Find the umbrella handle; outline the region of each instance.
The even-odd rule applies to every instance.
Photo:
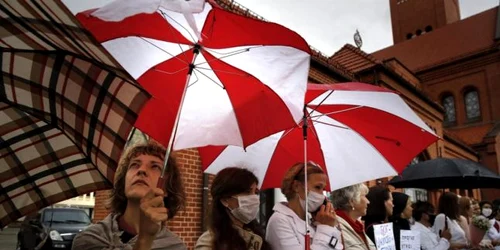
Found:
[[[159,188],[163,190],[164,190],[164,188],[166,180],[164,176],[160,176],[157,183],[157,188]]]
[[[164,176],[160,176],[157,183],[157,188],[159,188],[163,190],[164,190],[165,185],[166,181],[166,178]],[[166,196],[165,196],[163,200],[164,202],[164,206],[167,207],[168,207],[168,200]]]
[[[311,242],[310,234],[308,233],[306,233],[305,238],[305,250],[310,250],[310,240]]]

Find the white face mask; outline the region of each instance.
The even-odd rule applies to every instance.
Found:
[[[258,195],[256,194],[252,194],[254,195],[246,195],[235,197],[234,198],[238,199],[238,201],[239,207],[231,210],[232,215],[237,219],[245,224],[247,224],[256,219],[258,214],[260,203],[260,199]]]
[[[491,216],[492,212],[492,209],[488,208],[483,208],[482,210],[482,214],[486,217],[487,217]]]
[[[326,198],[323,194],[320,194],[316,192],[310,191],[309,190],[307,198],[308,200],[308,212],[313,212],[317,210],[324,202]],[[305,200],[304,200],[299,197],[299,200],[301,205],[305,212]]]

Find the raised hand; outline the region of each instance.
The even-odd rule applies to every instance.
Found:
[[[314,218],[317,223],[327,225],[334,227],[338,224],[335,211],[334,210],[333,206],[329,201],[326,205],[322,205]]]

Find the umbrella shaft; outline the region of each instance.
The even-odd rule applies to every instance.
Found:
[[[304,111],[304,115],[303,120],[304,118],[303,128],[304,128],[303,132],[304,142],[303,140],[304,146],[304,170],[305,200],[305,225],[306,239],[308,238],[309,232],[308,221],[309,223],[308,212],[308,181],[307,183],[308,178],[307,171],[308,167],[307,152],[307,119],[306,114]],[[306,249],[309,249],[308,245],[306,241]],[[305,107],[304,110],[305,112]]]
[[[189,66],[190,68],[187,75],[186,80],[180,102],[179,106],[174,123],[174,125],[172,131],[166,151],[164,165],[160,178],[163,178],[168,166],[168,160],[172,150],[173,146],[174,139],[176,135],[180,118],[181,112],[182,112],[182,108],[186,94],[191,75],[194,68],[194,63],[201,49],[201,47],[199,48],[194,50],[193,53],[193,58]]]

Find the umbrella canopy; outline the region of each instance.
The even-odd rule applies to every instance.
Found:
[[[301,118],[310,60],[310,50],[306,42],[298,34],[279,25],[238,15],[224,10],[214,4],[199,0],[189,1],[172,0],[167,1],[116,1],[100,9],[78,13],[77,18],[138,82],[154,96],[141,113],[136,125],[139,129],[170,148],[174,133],[173,150],[210,145],[226,145],[247,146],[266,136],[270,135],[296,124]]]
[[[110,188],[121,152],[140,110],[150,97],[112,58],[85,30],[79,27],[78,22],[60,1],[3,1],[0,7],[1,24],[0,35],[0,63],[2,70],[0,81],[0,228],[27,214],[60,201],[100,189]]]
[[[389,183],[397,188],[415,188],[432,189],[455,188],[464,189],[487,188],[500,188],[500,176],[479,163],[470,160],[454,158],[438,158],[411,165],[404,169],[401,175],[393,178]]]
[[[332,190],[369,180],[394,175],[401,171],[414,157],[437,139],[430,128],[408,107],[399,95],[384,88],[362,83],[343,83],[330,85],[322,84],[309,84],[306,96],[307,144],[307,159],[316,163],[323,167],[329,177],[329,183]],[[254,171],[259,178],[263,189],[280,187],[284,174],[293,164],[304,161],[303,124],[272,135],[253,144],[245,150],[234,146],[218,147],[204,147],[199,149],[204,170],[209,173],[216,173],[223,168],[230,166],[242,166]]]

